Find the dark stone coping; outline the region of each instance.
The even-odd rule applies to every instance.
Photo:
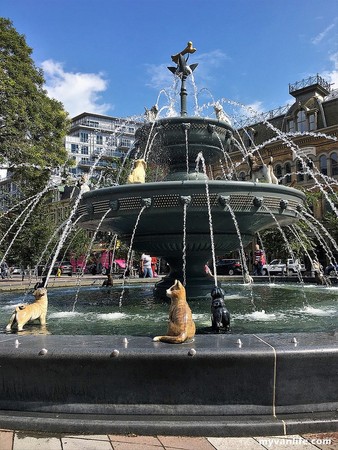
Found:
[[[185,435],[240,436],[288,434],[337,430],[338,420],[338,333],[286,334],[237,335],[196,335],[193,342],[177,345],[154,342],[149,337],[121,336],[71,336],[3,334],[0,339],[0,428],[41,431],[95,433],[180,434]],[[191,349],[197,352],[191,357]]]

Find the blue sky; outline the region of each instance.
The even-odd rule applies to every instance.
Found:
[[[49,95],[61,101],[72,117],[84,111],[123,117],[138,116],[157,102],[159,92],[173,85],[173,76],[166,67],[173,65],[169,56],[183,50],[188,40],[192,41],[197,50],[189,59],[189,63],[200,63],[194,74],[197,91],[203,92],[199,97],[199,104],[216,99],[227,99],[254,107],[259,111],[267,111],[291,102],[292,98],[288,93],[288,84],[319,73],[338,88],[338,0],[273,0],[20,0],[1,0],[0,15],[10,19],[18,32],[25,35],[27,43],[33,50],[33,58],[37,67],[43,68]],[[164,94],[160,99],[164,104]]]

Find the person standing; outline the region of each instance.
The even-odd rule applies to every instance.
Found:
[[[263,274],[262,269],[264,264],[266,263],[265,254],[258,244],[256,244],[255,247],[254,255],[253,268],[253,275],[257,275],[260,276]]]
[[[153,276],[153,274],[151,264],[151,259],[150,255],[146,254],[142,254],[141,259],[141,269],[143,274],[143,278],[152,278]]]

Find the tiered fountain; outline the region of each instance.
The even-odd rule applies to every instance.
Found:
[[[168,173],[165,180],[161,182],[118,186],[92,191],[85,194],[78,210],[81,228],[96,230],[99,222],[101,230],[117,232],[121,239],[130,244],[132,235],[137,224],[132,245],[135,250],[145,251],[154,256],[162,257],[169,263],[171,270],[168,276],[156,286],[155,293],[160,297],[165,296],[165,290],[177,279],[186,281],[186,288],[189,296],[205,295],[211,288],[212,281],[205,276],[202,268],[214,253],[222,255],[240,248],[240,238],[244,247],[253,240],[255,233],[268,228],[276,226],[276,220],[281,226],[290,224],[298,220],[305,197],[299,190],[273,184],[219,180],[209,180],[205,168],[214,167],[227,157],[227,152],[231,151],[233,131],[230,121],[198,117],[187,117],[185,80],[198,65],[188,66],[183,54],[172,57],[178,64],[177,68],[170,68],[181,80],[181,117],[160,119],[142,126],[137,132],[135,153],[139,155],[153,154],[155,161],[168,163]],[[204,170],[198,171],[200,164]],[[106,215],[102,223],[102,214]],[[236,220],[240,233],[236,229]],[[183,242],[183,233],[187,236]],[[142,209],[142,216],[137,220]],[[151,165],[151,156],[148,161]]]
[[[148,335],[123,335],[6,335],[0,342],[0,428],[47,431],[96,433],[125,433],[224,436],[239,436],[280,435],[337,430],[338,386],[338,349],[336,333],[319,332],[315,333],[245,334],[196,334],[194,342],[178,345],[154,342]],[[158,296],[176,278],[186,279],[188,296],[210,292],[210,283],[203,275],[203,266],[212,253],[225,253],[239,247],[238,228],[244,245],[252,240],[254,233],[276,224],[275,219],[283,225],[295,222],[305,199],[298,190],[277,185],[232,181],[215,181],[207,179],[206,170],[196,173],[196,159],[204,165],[216,165],[231,145],[232,128],[228,121],[187,117],[185,80],[196,66],[188,66],[183,53],[174,56],[177,67],[170,69],[182,78],[180,117],[159,120],[145,125],[138,132],[138,149],[142,157],[148,152],[169,162],[169,171],[166,181],[100,189],[84,194],[78,213],[83,227],[93,229],[101,228],[118,233],[136,249],[166,258],[172,268],[169,276],[157,288]],[[88,295],[97,302],[97,288],[90,288]],[[205,309],[210,308],[210,302],[205,300]]]

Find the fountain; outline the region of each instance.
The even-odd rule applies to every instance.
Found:
[[[168,174],[163,182],[116,186],[85,193],[78,209],[79,223],[82,228],[96,230],[100,221],[100,230],[115,232],[129,244],[138,216],[142,212],[133,241],[133,248],[141,252],[146,251],[152,255],[165,258],[171,268],[169,275],[155,287],[155,296],[165,297],[165,290],[174,283],[175,279],[186,280],[186,289],[189,296],[195,297],[209,293],[214,282],[206,277],[203,271],[204,264],[215,253],[226,254],[253,241],[256,232],[276,226],[276,219],[280,225],[288,225],[297,221],[305,199],[304,194],[298,190],[274,184],[209,179],[204,168],[216,165],[231,150],[233,131],[229,121],[198,117],[187,117],[185,80],[195,69],[197,64],[188,66],[184,57],[175,55],[172,59],[179,62],[177,68],[169,68],[182,79],[181,92],[181,116],[156,120],[141,127],[136,133],[137,145],[135,154],[154,154],[157,162],[168,162]],[[185,209],[187,210],[185,226],[185,274],[183,270],[183,226]],[[203,165],[203,172],[196,171],[196,166],[201,161]],[[237,232],[234,214],[240,231],[240,238]],[[107,213],[103,221],[101,216]]]
[[[337,397],[338,349],[335,329],[296,333],[297,320],[291,331],[279,333],[250,331],[246,334],[196,334],[194,342],[177,345],[155,342],[141,331],[131,334],[94,334],[89,336],[80,334],[4,335],[0,342],[1,381],[0,398],[0,426],[4,428],[67,432],[100,433],[126,433],[231,436],[274,435],[332,431],[337,428]],[[154,288],[156,297],[163,297],[165,288],[176,278],[185,280],[188,297],[209,294],[213,283],[203,275],[204,262],[217,253],[226,253],[239,247],[239,229],[242,246],[250,242],[255,233],[275,225],[277,220],[282,226],[298,221],[304,202],[304,196],[300,191],[275,184],[209,179],[206,167],[217,164],[233,143],[233,131],[229,120],[187,117],[185,82],[197,65],[188,65],[184,55],[194,50],[189,44],[186,50],[172,57],[177,66],[169,69],[181,78],[181,116],[155,120],[139,129],[134,153],[145,158],[150,155],[168,161],[168,172],[165,181],[117,186],[82,193],[78,199],[77,222],[85,229],[115,231],[134,249],[165,257],[171,268],[169,275]],[[91,288],[88,292],[89,301],[101,304],[97,289]],[[198,308],[210,311],[210,301],[203,298]],[[300,287],[296,297],[302,303],[304,288]],[[202,173],[195,168],[203,164]]]

